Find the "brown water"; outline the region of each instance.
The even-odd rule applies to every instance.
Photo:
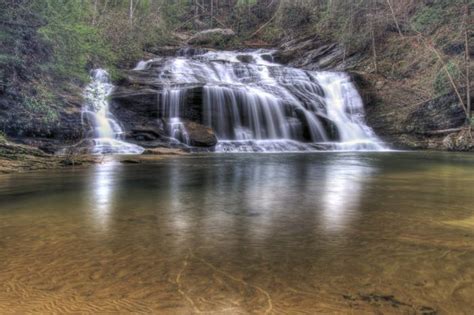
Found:
[[[0,176],[0,313],[49,312],[153,312],[165,314],[334,314],[474,314],[474,155],[427,153],[321,153],[315,154],[222,155],[178,157],[145,165],[104,164],[88,169],[19,174]]]

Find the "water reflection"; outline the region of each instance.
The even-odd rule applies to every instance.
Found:
[[[116,193],[118,187],[117,178],[119,171],[122,166],[116,162],[106,162],[101,164],[96,165],[93,170],[93,176],[90,177],[89,202],[89,207],[93,221],[93,225],[99,230],[103,232],[108,232],[110,222],[114,209],[114,204],[113,199]]]
[[[184,176],[186,171],[180,168],[176,163],[172,163],[169,168],[165,183],[168,184],[167,193],[165,197],[167,201],[168,199],[167,208],[168,221],[170,222],[172,230],[180,233],[180,235],[186,232],[189,227],[190,223],[189,217],[192,213],[187,212],[187,201],[189,197],[186,191],[186,184]]]
[[[224,246],[270,241],[279,235],[304,234],[315,239],[320,235],[339,236],[347,229],[358,216],[361,200],[372,176],[376,171],[375,166],[363,159],[343,155],[329,159],[323,158],[313,159],[303,156],[295,163],[287,163],[284,156],[271,158],[233,157],[226,159],[210,159],[197,164],[188,164],[188,159],[176,160],[167,164],[163,174],[159,174],[160,184],[156,193],[160,198],[157,213],[179,237],[180,244],[207,239],[218,242],[217,238],[228,238]]]
[[[330,160],[325,167],[326,178],[320,192],[322,207],[322,224],[325,230],[331,233],[336,232],[342,232],[357,215],[360,205],[361,197],[363,193],[363,189],[367,186],[369,180],[375,169],[361,159],[355,160],[345,157]]]

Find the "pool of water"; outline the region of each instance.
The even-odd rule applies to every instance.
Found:
[[[156,312],[164,314],[212,313],[217,314],[313,314],[317,313],[392,314],[471,314],[474,309],[474,155],[437,153],[386,152],[382,153],[246,154],[191,155],[132,165],[108,162],[86,169],[75,169],[0,176],[0,313],[44,312]]]

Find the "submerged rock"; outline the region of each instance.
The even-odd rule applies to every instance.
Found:
[[[187,152],[181,149],[171,148],[152,148],[150,149],[146,149],[143,154],[146,155],[183,155],[187,154]]]

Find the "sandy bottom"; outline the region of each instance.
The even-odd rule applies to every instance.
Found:
[[[308,155],[189,157],[177,157],[146,165],[134,165],[107,163],[90,169],[4,176],[0,177],[0,313],[129,312],[175,314],[471,314],[474,309],[474,228],[473,209],[474,165],[442,159],[419,165],[417,155],[380,156],[343,154],[318,156]]]

